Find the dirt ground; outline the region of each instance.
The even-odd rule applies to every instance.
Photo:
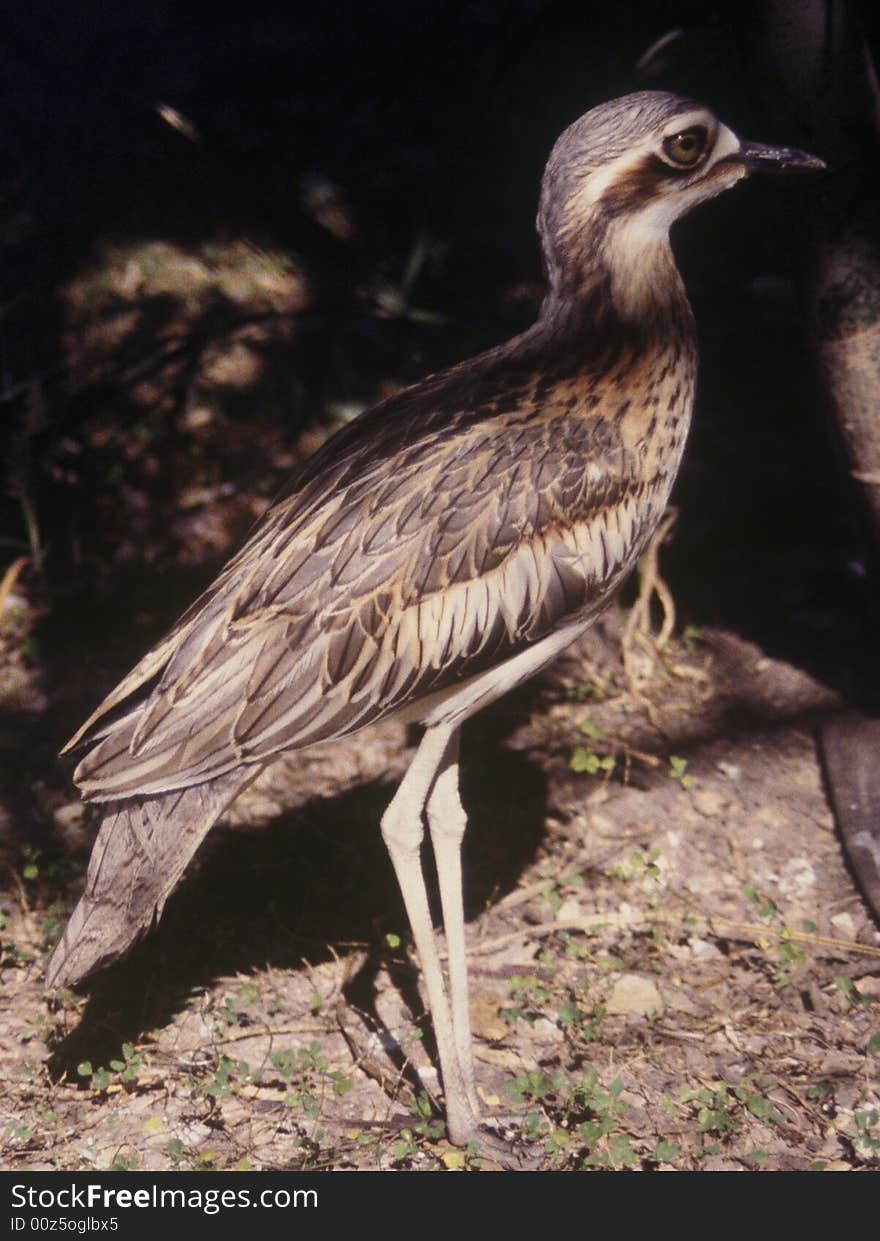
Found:
[[[623,613],[614,613],[547,676],[471,723],[464,744],[464,795],[472,816],[466,853],[468,930],[478,1079],[487,1117],[546,1168],[868,1169],[880,1161],[880,937],[846,870],[826,800],[813,737],[816,719],[836,704],[827,688],[726,632],[689,633],[658,653],[644,639],[631,644],[626,672],[620,659]],[[430,1034],[400,903],[377,829],[378,817],[410,755],[412,738],[393,725],[277,763],[214,831],[159,927],[130,957],[97,980],[88,999],[65,993],[51,1006],[41,990],[42,965],[79,881],[94,822],[75,801],[55,806],[54,832],[63,845],[48,863],[34,851],[12,862],[4,904],[0,1053],[2,1166],[23,1169],[459,1169],[492,1165],[448,1145],[431,1099],[439,1094]]]

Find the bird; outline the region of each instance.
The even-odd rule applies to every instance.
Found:
[[[417,749],[380,825],[401,891],[423,975],[435,1034],[449,1141],[485,1143],[472,1058],[460,850],[468,819],[459,794],[459,735],[464,721],[541,670],[593,623],[631,572],[663,515],[683,453],[693,406],[697,356],[694,319],[668,238],[676,219],[756,172],[819,172],[824,162],[804,151],[743,141],[704,104],[668,92],[641,91],[597,105],[569,126],[554,145],[543,176],[537,222],[547,288],[535,323],[513,339],[425,379],[366,411],[331,438],[305,463],[216,580],[98,707],[63,750],[84,751],[73,776],[84,799],[102,804],[103,817],[89,863],[85,887],[46,968],[48,989],[74,985],[119,957],[154,925],[202,839],[226,808],[275,758],[392,717],[424,728]],[[447,953],[448,983],[441,966],[419,853],[426,826],[434,851]]]

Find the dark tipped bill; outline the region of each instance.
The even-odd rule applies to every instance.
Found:
[[[749,171],[779,173],[821,172],[827,168],[826,163],[821,159],[801,150],[785,147],[778,147],[750,142],[743,142],[739,151],[730,158],[744,164]]]

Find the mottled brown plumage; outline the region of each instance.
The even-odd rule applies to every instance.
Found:
[[[152,924],[206,831],[245,784],[278,754],[349,734],[392,713],[427,725],[426,737],[383,823],[424,966],[438,1039],[451,1136],[458,1143],[475,1136],[476,1114],[467,1012],[458,851],[465,818],[457,794],[457,736],[462,720],[542,667],[590,624],[634,565],[662,514],[680,461],[692,408],[696,361],[693,319],[668,244],[668,226],[680,213],[738,181],[769,149],[743,144],[698,103],[647,91],[594,109],[562,135],[545,172],[538,224],[549,287],[538,322],[520,337],[406,390],[363,415],[315,455],[209,590],[102,704],[70,744],[88,747],[74,775],[85,797],[108,803],[83,896],[49,965],[48,984],[73,983],[119,955]],[[430,929],[417,851],[426,810],[437,855],[450,955],[450,1014]],[[809,156],[778,150],[778,166],[809,166]]]

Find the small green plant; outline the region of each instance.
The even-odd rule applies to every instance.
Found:
[[[806,1097],[811,1100],[826,1104],[832,1103],[834,1098],[834,1087],[829,1081],[821,1081],[808,1087],[806,1091]]]
[[[682,1087],[679,1093],[680,1102],[696,1110],[696,1118],[700,1132],[723,1137],[730,1134],[740,1126],[746,1112],[766,1124],[780,1124],[784,1119],[782,1114],[766,1093],[775,1084],[771,1079],[766,1081],[748,1076],[735,1087],[724,1081],[718,1081],[711,1086],[698,1088]],[[704,1145],[703,1154],[709,1153]]]
[[[784,1115],[768,1096],[766,1092],[775,1086],[775,1081],[771,1079],[754,1078],[750,1075],[734,1088],[734,1095],[745,1107],[751,1115],[766,1124],[778,1125],[784,1122]]]
[[[510,979],[509,984],[513,1005],[500,1008],[499,1013],[502,1018],[511,1025],[520,1020],[532,1023],[542,1015],[542,1008],[552,997],[552,990],[541,982],[535,974],[529,975],[513,975]]]
[[[348,1076],[340,1071],[330,1069],[322,1055],[319,1044],[314,1042],[307,1047],[279,1049],[271,1054],[270,1063],[277,1073],[290,1086],[283,1105],[293,1110],[302,1110],[309,1119],[316,1119],[320,1114],[320,1099],[328,1087],[338,1097],[344,1097],[353,1087],[353,1082]]]
[[[852,1118],[855,1132],[852,1136],[853,1147],[857,1155],[864,1159],[873,1161],[880,1157],[880,1113],[876,1107],[870,1107],[863,1110],[855,1111]]]
[[[395,1161],[409,1161],[424,1150],[425,1143],[436,1143],[445,1136],[446,1129],[445,1122],[433,1114],[434,1110],[430,1099],[426,1093],[422,1091],[416,1094],[410,1109],[416,1121],[401,1131],[399,1139],[392,1148],[392,1154]],[[461,1156],[461,1167],[465,1165],[465,1152],[455,1152]]]
[[[858,1010],[867,1011],[872,1007],[872,997],[861,994],[852,979],[847,976],[837,976],[834,980],[834,985],[848,1007]]]
[[[569,769],[579,774],[610,776],[616,766],[616,759],[613,754],[600,752],[593,747],[578,746],[573,750],[568,763]],[[578,731],[592,743],[599,743],[605,741],[606,733],[602,727],[587,717],[578,724]]]
[[[192,1171],[213,1171],[217,1169],[220,1158],[218,1152],[210,1148],[195,1149],[188,1147],[178,1138],[173,1138],[167,1143],[164,1149],[167,1157],[174,1168],[185,1167]]]
[[[427,1135],[420,1131],[419,1125],[402,1129],[397,1141],[391,1147],[392,1158],[399,1163],[412,1161],[424,1152],[423,1138]],[[440,1121],[438,1130],[433,1131],[429,1140],[436,1141],[443,1137],[446,1128]],[[434,1168],[438,1165],[432,1154],[431,1158]]]
[[[725,1083],[718,1083],[715,1088],[696,1088],[682,1087],[679,1093],[680,1100],[684,1103],[692,1103],[696,1109],[696,1117],[700,1133],[728,1133],[736,1128],[736,1109],[729,1089]]]
[[[139,1069],[143,1066],[143,1058],[130,1043],[124,1043],[121,1048],[122,1058],[114,1058],[109,1063],[109,1068],[100,1066],[95,1069],[90,1060],[84,1060],[77,1065],[77,1073],[80,1077],[87,1078],[92,1089],[98,1092],[106,1092],[115,1081],[129,1087],[137,1082]]]
[[[236,1061],[221,1055],[211,1081],[203,1087],[203,1093],[214,1100],[230,1096],[236,1078],[247,1079],[250,1074],[250,1066],[244,1061]]]
[[[653,1153],[653,1161],[660,1163],[673,1163],[679,1158],[681,1151],[677,1145],[669,1142],[664,1139],[659,1139],[656,1144]]]
[[[226,997],[219,1011],[228,1026],[247,1025],[249,1020],[247,1012],[261,997],[261,990],[255,983],[247,982],[239,988],[234,995]]]
[[[807,955],[801,944],[792,938],[789,928],[784,927],[781,932],[781,937],[777,950],[778,967],[774,972],[772,977],[774,982],[780,985],[786,985],[792,982],[794,973],[807,963]]]
[[[566,692],[566,697],[569,701],[578,702],[583,702],[591,700],[600,702],[606,699],[607,695],[605,690],[601,686],[594,682],[585,682],[573,687],[569,687]]]
[[[79,1076],[90,1079],[91,1088],[99,1092],[105,1092],[113,1081],[110,1073],[106,1068],[100,1067],[94,1070],[90,1061],[86,1060],[79,1063],[77,1067],[77,1072]]]
[[[420,1148],[413,1130],[405,1128],[400,1131],[399,1139],[391,1146],[391,1153],[394,1161],[402,1161],[411,1159],[418,1154]]]
[[[687,760],[679,756],[671,755],[669,758],[669,765],[668,774],[670,778],[676,780],[683,789],[689,789],[694,783],[694,778],[691,774],[686,774],[688,764]]]
[[[22,1120],[13,1120],[7,1127],[7,1133],[8,1137],[11,1141],[25,1143],[29,1142],[34,1135],[33,1126],[29,1123]]]
[[[444,1136],[446,1128],[445,1123],[442,1119],[435,1117],[427,1117],[414,1124],[413,1129],[417,1134],[426,1138],[430,1141],[435,1141],[439,1140]]]
[[[758,917],[771,919],[779,916],[779,908],[772,899],[762,895],[754,884],[748,883],[742,886],[742,893],[746,900],[754,906]]]
[[[639,1161],[639,1156],[627,1134],[611,1134],[608,1139],[604,1150],[598,1151],[587,1156],[584,1161],[584,1167],[590,1167],[624,1169],[634,1167]]]
[[[542,899],[546,901],[550,909],[551,914],[554,918],[561,908],[564,896],[575,890],[583,887],[584,880],[582,876],[576,873],[563,875],[556,872],[551,867],[541,867],[542,874],[549,876],[549,882],[546,888],[541,893]]]
[[[40,851],[29,844],[25,844],[22,848],[21,855],[20,874],[25,881],[32,882],[36,881],[39,877],[40,873],[40,868],[39,863],[41,855]]]
[[[551,1076],[536,1070],[521,1075],[504,1083],[504,1091],[515,1107],[523,1107],[552,1095],[558,1090],[565,1090],[567,1083],[565,1075],[561,1073]]]
[[[175,1168],[188,1159],[190,1152],[179,1137],[169,1140],[165,1147],[165,1153]]]
[[[623,1087],[619,1079],[615,1079],[606,1090],[600,1084],[594,1070],[582,1075],[573,1096],[573,1104],[588,1113],[588,1118],[577,1125],[576,1131],[585,1149],[582,1167],[619,1168],[633,1167],[638,1161],[638,1156],[626,1132],[615,1132],[617,1124],[623,1119],[626,1110],[620,1098]]]
[[[678,1116],[678,1108],[674,1100],[668,1093],[664,1091],[660,1095],[658,1100],[659,1106],[664,1115],[670,1120],[675,1120]]]
[[[581,961],[585,961],[591,956],[592,950],[589,942],[580,936],[575,936],[564,930],[558,933],[557,938],[565,953],[566,957]],[[552,958],[545,963],[552,967]]]
[[[578,774],[596,775],[603,774],[609,777],[616,767],[616,758],[610,754],[602,755],[582,747],[576,747],[572,752],[568,764],[569,769]]]
[[[742,886],[742,894],[754,907],[756,915],[767,922],[774,932],[773,939],[762,945],[768,954],[773,954],[776,967],[772,975],[772,981],[778,985],[788,985],[792,982],[797,971],[807,963],[807,955],[802,944],[798,940],[795,933],[786,923],[776,902],[760,892],[756,885],[749,883]]]
[[[114,1059],[110,1061],[110,1068],[113,1072],[118,1073],[123,1083],[131,1083],[137,1080],[138,1069],[142,1066],[143,1061],[141,1055],[135,1051],[134,1046],[125,1042],[122,1046],[122,1060]]]
[[[625,882],[647,880],[659,880],[661,872],[658,862],[661,856],[659,850],[651,850],[647,852],[637,849],[632,852],[622,861],[615,866],[611,872],[614,877]]]
[[[634,1166],[640,1158],[627,1133],[619,1128],[626,1110],[621,1100],[622,1083],[616,1079],[607,1089],[600,1083],[594,1069],[573,1077],[562,1072],[548,1074],[534,1071],[520,1076],[505,1084],[505,1092],[515,1107],[529,1109],[523,1120],[523,1137],[530,1142],[542,1141],[548,1156],[574,1167],[626,1168]]]
[[[590,986],[589,978],[585,975],[563,990],[557,989],[555,997],[559,1003],[556,1013],[556,1022],[564,1031],[569,1042],[575,1045],[592,1043],[599,1035],[601,1023],[606,1014],[604,1005],[594,1002],[589,998]]]

